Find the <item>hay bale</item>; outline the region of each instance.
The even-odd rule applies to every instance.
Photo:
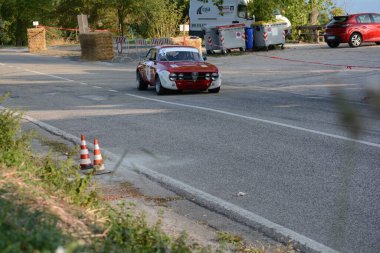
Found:
[[[191,37],[186,37],[186,46],[192,46],[198,49],[201,55],[202,55],[202,39],[198,37],[194,37],[190,36]],[[183,37],[172,37],[171,39],[173,44],[178,45],[183,45],[184,39]]]
[[[46,33],[45,28],[29,28],[31,29],[27,29],[28,43],[28,48],[30,53],[33,53],[38,52],[44,50],[46,50]]]
[[[93,33],[83,33],[79,35],[79,37],[81,48],[81,57],[82,59],[94,61],[99,60],[110,60],[114,58],[114,52],[113,47],[112,34],[108,32],[95,32]]]

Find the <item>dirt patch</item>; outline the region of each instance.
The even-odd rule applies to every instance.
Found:
[[[180,197],[161,197],[147,196],[142,193],[130,183],[120,183],[122,184],[110,185],[102,185],[98,186],[103,200],[112,204],[116,204],[122,202],[126,203],[139,213],[144,213],[148,224],[153,225],[159,221],[164,232],[165,232],[174,237],[179,237],[184,232],[188,235],[190,245],[199,245],[205,247],[209,247],[214,253],[220,246],[217,240],[217,231],[203,224],[182,216],[174,212],[168,205],[169,202],[183,199]]]

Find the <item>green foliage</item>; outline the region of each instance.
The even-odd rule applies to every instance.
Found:
[[[330,12],[331,17],[337,16],[341,16],[346,15],[346,12],[341,8],[339,7],[335,7],[331,9]]]
[[[182,16],[181,23],[185,23],[189,21],[189,12],[190,0],[177,0],[179,1],[172,0],[172,2],[177,4],[177,8],[181,10],[182,10]]]
[[[81,0],[62,0],[57,4],[56,9],[56,13],[58,21],[57,24],[58,26],[66,28],[74,28],[78,26],[77,19],[77,15],[82,14],[80,13],[86,14],[90,14],[86,12],[85,13],[83,1]]]
[[[10,30],[11,23],[10,22],[1,20],[1,16],[0,19],[0,44],[8,45],[12,44],[12,41],[15,41],[15,37],[9,32]]]
[[[243,238],[239,236],[226,232],[218,232],[217,234],[218,238],[218,242],[224,243],[228,243],[236,245],[242,244],[243,242]]]
[[[42,179],[42,183],[47,182],[46,188],[47,187],[53,192],[57,193],[62,192],[66,196],[68,196],[71,202],[75,204],[87,207],[94,207],[98,205],[97,194],[95,190],[88,190],[90,186],[93,186],[93,183],[91,174],[84,176],[78,173],[78,166],[75,166],[71,160],[62,161],[58,161],[53,159],[48,155],[43,161],[41,165],[36,167],[36,168],[33,172],[35,175]]]
[[[129,13],[133,13],[136,8],[136,3],[138,2],[131,0],[111,0],[113,1],[109,1],[109,8],[116,12],[117,16],[117,20],[121,34],[123,37],[126,31],[126,24],[127,20],[126,20]]]
[[[172,36],[176,34],[178,30],[178,26],[181,20],[182,14],[182,9],[176,5],[178,4],[172,2],[168,0],[140,0],[138,7],[140,10],[138,19],[134,25],[132,25],[135,29],[141,36],[149,38],[160,37],[168,37]]]
[[[4,28],[2,28],[3,33],[0,37],[0,44],[26,45],[26,28],[31,27],[33,20],[38,20],[41,24],[66,28],[77,28],[77,14],[87,14],[89,18],[89,26],[93,29],[108,29],[117,34],[122,34],[131,37],[167,37],[177,35],[179,23],[188,22],[189,0],[143,0],[139,1],[127,0],[57,0],[53,1],[47,0],[0,0],[0,15]],[[273,10],[280,10],[282,14],[289,18],[293,27],[308,24],[315,22],[323,23],[327,20],[326,15],[332,6],[332,0],[248,0],[248,8],[249,16],[255,15],[257,21],[269,21],[274,19]],[[202,1],[211,1],[220,9],[225,0],[198,0]],[[331,10],[331,14],[340,13],[339,7]]]
[[[16,111],[8,110],[0,110],[0,163],[4,164],[8,166],[15,165],[19,165],[23,163],[23,162],[29,154],[29,146],[28,144],[31,138],[31,134],[19,133],[20,127],[20,123],[22,118],[22,114]],[[8,95],[0,97],[0,104],[5,99]]]
[[[329,16],[327,11],[322,11],[324,12],[321,12],[318,18],[318,20],[319,24],[324,25],[326,25],[330,20]]]
[[[279,1],[275,0],[254,0],[256,1],[251,1],[251,2],[248,7],[251,8],[249,12],[254,14],[256,18],[257,21],[270,21],[275,19],[273,18],[275,18],[273,14],[274,10],[279,9]]]
[[[32,27],[32,21],[37,20],[42,24],[49,22],[55,18],[51,15],[54,7],[54,1],[46,0],[3,0],[0,6],[0,14],[3,20],[9,21],[11,25],[9,27],[8,36],[13,39],[12,44],[19,46],[26,45],[27,41],[26,36],[26,29]]]
[[[57,218],[39,210],[32,210],[27,206],[23,204],[18,204],[16,199],[8,200],[0,197],[0,246],[1,252],[54,252],[58,246],[63,245],[69,240],[69,237],[63,234],[57,227]],[[6,190],[13,192],[17,190],[15,188],[11,187]],[[8,193],[1,189],[0,189],[0,195]]]
[[[122,204],[117,208],[108,209],[110,224],[110,228],[108,235],[103,244],[101,252],[113,252],[117,251],[128,252],[173,252],[184,253],[193,252],[190,247],[186,243],[187,236],[184,232],[175,240],[164,234],[160,228],[161,224],[160,219],[154,227],[149,227],[146,222],[144,214],[135,215],[131,209],[123,204]],[[201,251],[201,248],[193,248]]]

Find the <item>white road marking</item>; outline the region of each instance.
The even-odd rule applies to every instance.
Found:
[[[83,82],[79,82],[79,84],[84,85],[88,85],[88,84]]]
[[[94,88],[99,89],[103,89],[103,87],[95,86],[91,86]]]
[[[179,103],[175,102],[171,102],[163,100],[150,98],[142,96],[126,93],[127,96],[129,96],[156,102],[167,104],[184,107],[196,109],[200,110],[213,112],[227,115],[241,118],[255,121],[273,125],[284,127],[311,133],[329,137],[342,140],[359,143],[365,145],[380,148],[380,144],[350,138],[338,135],[327,133],[320,131],[305,128],[292,125],[264,119],[248,116],[243,115],[215,109],[210,108]]]
[[[70,82],[76,82],[76,81],[66,78],[65,78],[58,76],[44,73],[40,72],[27,69],[23,69],[29,72],[38,74],[51,77],[54,78],[64,80]]]
[[[119,91],[110,89],[110,90],[107,91],[118,93],[117,92]]]
[[[276,238],[288,238],[298,243],[309,251],[312,251],[328,253],[339,253],[339,252],[325,245],[305,236],[285,227],[271,221],[263,217],[217,197],[202,191],[166,175],[157,172],[138,164],[129,161],[121,160],[122,157],[112,153],[105,149],[102,149],[104,154],[108,157],[110,163],[111,163],[115,166],[122,167],[126,169],[132,169],[152,180],[160,183],[180,195],[213,211],[216,211],[240,222],[244,220],[246,225],[260,229],[267,234]],[[23,118],[49,132],[75,143],[81,144],[81,139],[60,129],[23,114]],[[94,146],[91,142],[86,145],[90,150],[94,150]],[[0,105],[0,110],[7,109],[1,106]],[[115,171],[115,178],[117,171]]]
[[[264,123],[279,126],[311,133],[333,138],[348,141],[357,143],[369,146],[374,147],[380,148],[380,144],[361,140],[354,139],[338,135],[327,133],[320,131],[305,128],[279,122],[252,117],[220,110],[210,108],[185,104],[150,98],[142,96],[126,93],[127,96],[129,96],[152,101],[173,105],[190,108],[207,111],[223,114],[227,115],[246,119]],[[69,82],[76,82],[76,81],[69,79],[36,71],[25,69],[26,71],[55,78],[65,80]],[[96,87],[98,86],[93,86]]]

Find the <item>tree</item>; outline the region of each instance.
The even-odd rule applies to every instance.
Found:
[[[177,6],[177,3],[169,0],[142,0],[137,3],[134,22],[133,26],[141,36],[150,38],[157,37],[170,37],[176,34],[178,30],[178,26],[182,18],[182,9]]]
[[[331,17],[338,16],[342,16],[346,15],[346,13],[342,8],[338,7],[333,7],[330,11],[330,15]]]
[[[308,6],[309,16],[309,24],[314,25],[318,24],[318,18],[321,12],[324,11],[328,10],[332,5],[332,1],[330,0],[309,0]]]
[[[257,21],[269,21],[274,19],[274,10],[279,9],[280,3],[280,1],[276,0],[255,0],[249,2],[249,8],[250,8],[249,12],[254,14]]]
[[[82,14],[89,14],[84,9],[84,4],[82,0],[60,0],[56,7],[56,13],[58,20],[57,24],[61,27],[68,28],[74,28],[78,26],[77,22],[77,15]]]
[[[172,0],[172,2],[176,3],[178,9],[182,9],[182,14],[181,23],[186,23],[188,21],[189,15],[190,0],[181,0],[175,1],[177,0]]]
[[[26,30],[28,27],[32,27],[32,21],[37,20],[42,23],[47,20],[51,18],[51,14],[54,7],[55,1],[45,0],[3,0],[3,1],[0,7],[0,13],[3,19],[10,23],[10,28],[9,33],[12,33],[12,38],[17,46],[21,46],[26,44]]]
[[[84,14],[88,15],[89,26],[95,28],[96,28],[99,21],[105,14],[109,2],[105,0],[60,0],[56,8],[56,14],[58,18],[58,25],[67,28],[74,28],[78,26],[77,21],[77,15]]]
[[[122,36],[124,36],[126,23],[126,19],[127,15],[133,13],[136,7],[136,1],[130,0],[113,0],[109,2],[109,7],[113,8],[116,13],[117,13],[118,27],[120,30]]]

